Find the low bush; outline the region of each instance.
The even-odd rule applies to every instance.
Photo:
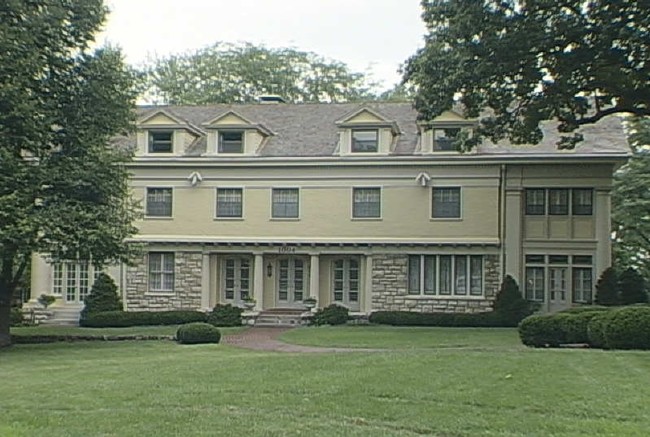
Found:
[[[566,342],[566,335],[562,325],[564,318],[557,315],[533,315],[526,318],[520,322],[518,329],[521,341],[525,346],[540,347],[556,347]],[[567,317],[571,317],[569,314]]]
[[[23,316],[22,309],[18,307],[12,307],[10,311],[10,326],[20,326],[24,324],[24,318]]]
[[[133,312],[115,311],[111,311],[89,314],[84,318],[80,319],[80,325],[86,327],[124,327],[135,326],[158,325],[173,325],[197,322],[206,322],[207,317],[206,313],[195,311],[163,311],[159,312],[147,311]]]
[[[508,274],[502,283],[493,303],[493,307],[494,317],[500,319],[499,325],[506,327],[515,327],[526,317],[532,314],[533,310],[531,302],[524,299],[519,289],[517,282]]]
[[[615,349],[641,349],[646,350],[650,349],[650,307],[644,306],[636,306],[632,307],[621,308],[613,311],[604,330],[605,343],[608,348]]]
[[[591,312],[599,312],[608,311],[612,309],[612,307],[597,305],[587,305],[583,306],[574,307],[564,310],[560,311],[559,314],[577,314],[586,312],[590,313]]]
[[[323,325],[339,325],[347,323],[349,316],[349,312],[347,308],[334,304],[327,307],[319,309],[317,311],[312,318],[311,323],[318,326]]]
[[[564,332],[564,339],[566,343],[589,343],[588,329],[588,325],[591,319],[598,315],[603,313],[603,311],[595,310],[597,311],[586,311],[570,313],[559,313],[553,316],[559,319],[560,326]]]
[[[594,316],[588,323],[588,341],[591,347],[600,348],[607,348],[605,336],[605,329],[614,311],[609,311],[607,312],[601,312]]]
[[[453,327],[488,327],[501,326],[501,320],[495,312],[470,313],[420,313],[404,311],[379,311],[371,314],[368,320],[372,323],[399,326],[430,326]]]
[[[242,318],[241,316],[244,310],[242,308],[228,304],[217,304],[209,315],[208,314],[207,322],[214,326],[227,327],[242,326]]]
[[[176,336],[177,341],[182,344],[192,344],[215,343],[219,343],[221,338],[221,334],[218,328],[208,323],[196,322],[198,323],[191,323],[180,326],[177,331]]]

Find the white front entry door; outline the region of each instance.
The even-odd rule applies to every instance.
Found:
[[[308,264],[306,258],[300,257],[287,257],[278,259],[277,268],[276,297],[278,306],[287,307],[302,307],[302,300],[308,296],[309,273]]]
[[[353,311],[359,311],[360,289],[360,273],[359,260],[356,258],[341,258],[333,261],[332,265],[333,269],[332,286],[332,302],[346,307]]]

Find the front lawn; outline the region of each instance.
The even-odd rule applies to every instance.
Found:
[[[346,337],[352,329],[358,337],[365,331],[366,340],[355,340],[365,346],[398,344],[400,349],[381,352],[318,353],[314,354],[255,352],[222,345],[182,346],[169,341],[60,343],[41,345],[17,345],[0,352],[0,435],[4,437],[103,437],[249,436],[468,436],[646,436],[650,425],[650,352],[611,352],[596,350],[537,350],[520,347],[510,330],[478,332],[419,327],[408,335],[418,337],[410,348],[402,348],[407,328],[343,328],[309,328],[292,331],[284,337],[300,336],[305,343],[323,342],[322,335]],[[457,336],[447,344],[456,346],[463,335],[479,340],[463,343],[469,348],[435,347],[436,342]],[[392,340],[374,340],[373,329]]]
[[[41,326],[17,327],[11,327],[11,335],[28,336],[46,336],[50,335],[85,336],[120,336],[124,335],[135,336],[139,335],[148,336],[166,336],[175,335],[179,325],[157,326],[143,326],[112,328],[91,328],[72,326],[59,326],[39,325]],[[245,327],[238,328],[219,328],[223,334],[229,334],[246,329]]]
[[[456,328],[438,327],[434,328],[420,327],[362,326],[323,326],[291,330],[283,334],[281,340],[290,343],[311,346],[357,348],[401,349],[424,348],[490,348],[501,347],[523,349],[516,328]]]

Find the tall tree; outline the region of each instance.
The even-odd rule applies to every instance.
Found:
[[[611,113],[630,113],[641,116],[650,114],[650,14],[650,0],[622,0],[615,2],[604,0],[537,0],[422,0],[423,18],[428,28],[425,46],[407,61],[404,80],[416,86],[418,91],[415,104],[423,119],[431,119],[461,100],[469,116],[476,117],[483,111],[491,116],[482,119],[477,136],[462,140],[460,146],[466,149],[474,147],[485,135],[494,141],[507,138],[514,143],[538,143],[542,137],[540,121],[558,119],[558,130],[564,133],[558,147],[571,148],[583,138],[575,131],[579,126],[596,122]]]
[[[241,103],[254,102],[259,95],[268,94],[279,95],[289,102],[339,102],[359,100],[371,97],[370,89],[372,85],[363,74],[350,71],[346,64],[325,59],[313,53],[287,48],[274,49],[245,43],[237,45],[219,42],[209,47],[193,52],[171,56],[155,60],[146,70],[147,99],[160,103],[177,104]]]
[[[629,141],[633,151],[633,155],[626,165],[619,169],[615,175],[612,193],[612,223],[614,238],[613,250],[616,265],[622,268],[634,267],[650,282],[650,117],[634,119],[628,123]]]
[[[34,252],[48,253],[52,260],[71,259],[87,259],[98,265],[128,258],[130,249],[122,241],[136,231],[132,224],[137,215],[136,205],[129,198],[128,175],[124,165],[130,158],[129,152],[109,145],[111,138],[133,125],[134,109],[133,75],[125,69],[119,52],[110,48],[91,51],[88,47],[107,12],[101,0],[6,0],[0,7],[0,345],[9,343],[9,318],[11,297]]]

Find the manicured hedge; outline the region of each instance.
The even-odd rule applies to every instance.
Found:
[[[564,330],[562,317],[558,317],[558,315],[532,315],[520,322],[518,329],[521,340],[526,346],[539,347],[556,347],[566,342],[566,335]]]
[[[112,311],[90,314],[80,320],[80,325],[87,327],[123,327],[153,325],[173,325],[197,322],[206,322],[208,316],[205,312],[176,310],[174,311],[162,311],[158,312],[150,311],[129,312],[119,311]]]
[[[368,320],[372,323],[399,326],[434,326],[457,327],[489,327],[504,326],[501,319],[495,312],[471,313],[420,313],[404,311],[379,311],[371,314]]]
[[[201,322],[191,323],[180,326],[177,331],[176,336],[177,341],[182,344],[192,344],[215,343],[219,343],[221,338],[221,334],[218,328],[210,324]]]
[[[334,304],[327,307],[319,309],[317,311],[311,319],[311,324],[318,326],[323,325],[339,325],[347,323],[349,319],[349,311],[347,308]]]
[[[641,349],[646,350],[650,349],[650,307],[646,306],[633,306],[614,310],[612,314],[605,326],[604,332],[606,347],[613,349]]]
[[[605,336],[605,329],[614,312],[613,310],[609,312],[602,312],[593,317],[588,324],[588,341],[591,346],[597,348],[607,348]]]
[[[244,310],[242,308],[228,304],[217,304],[208,316],[206,321],[214,326],[227,327],[234,327],[242,325],[242,318],[241,316]]]

